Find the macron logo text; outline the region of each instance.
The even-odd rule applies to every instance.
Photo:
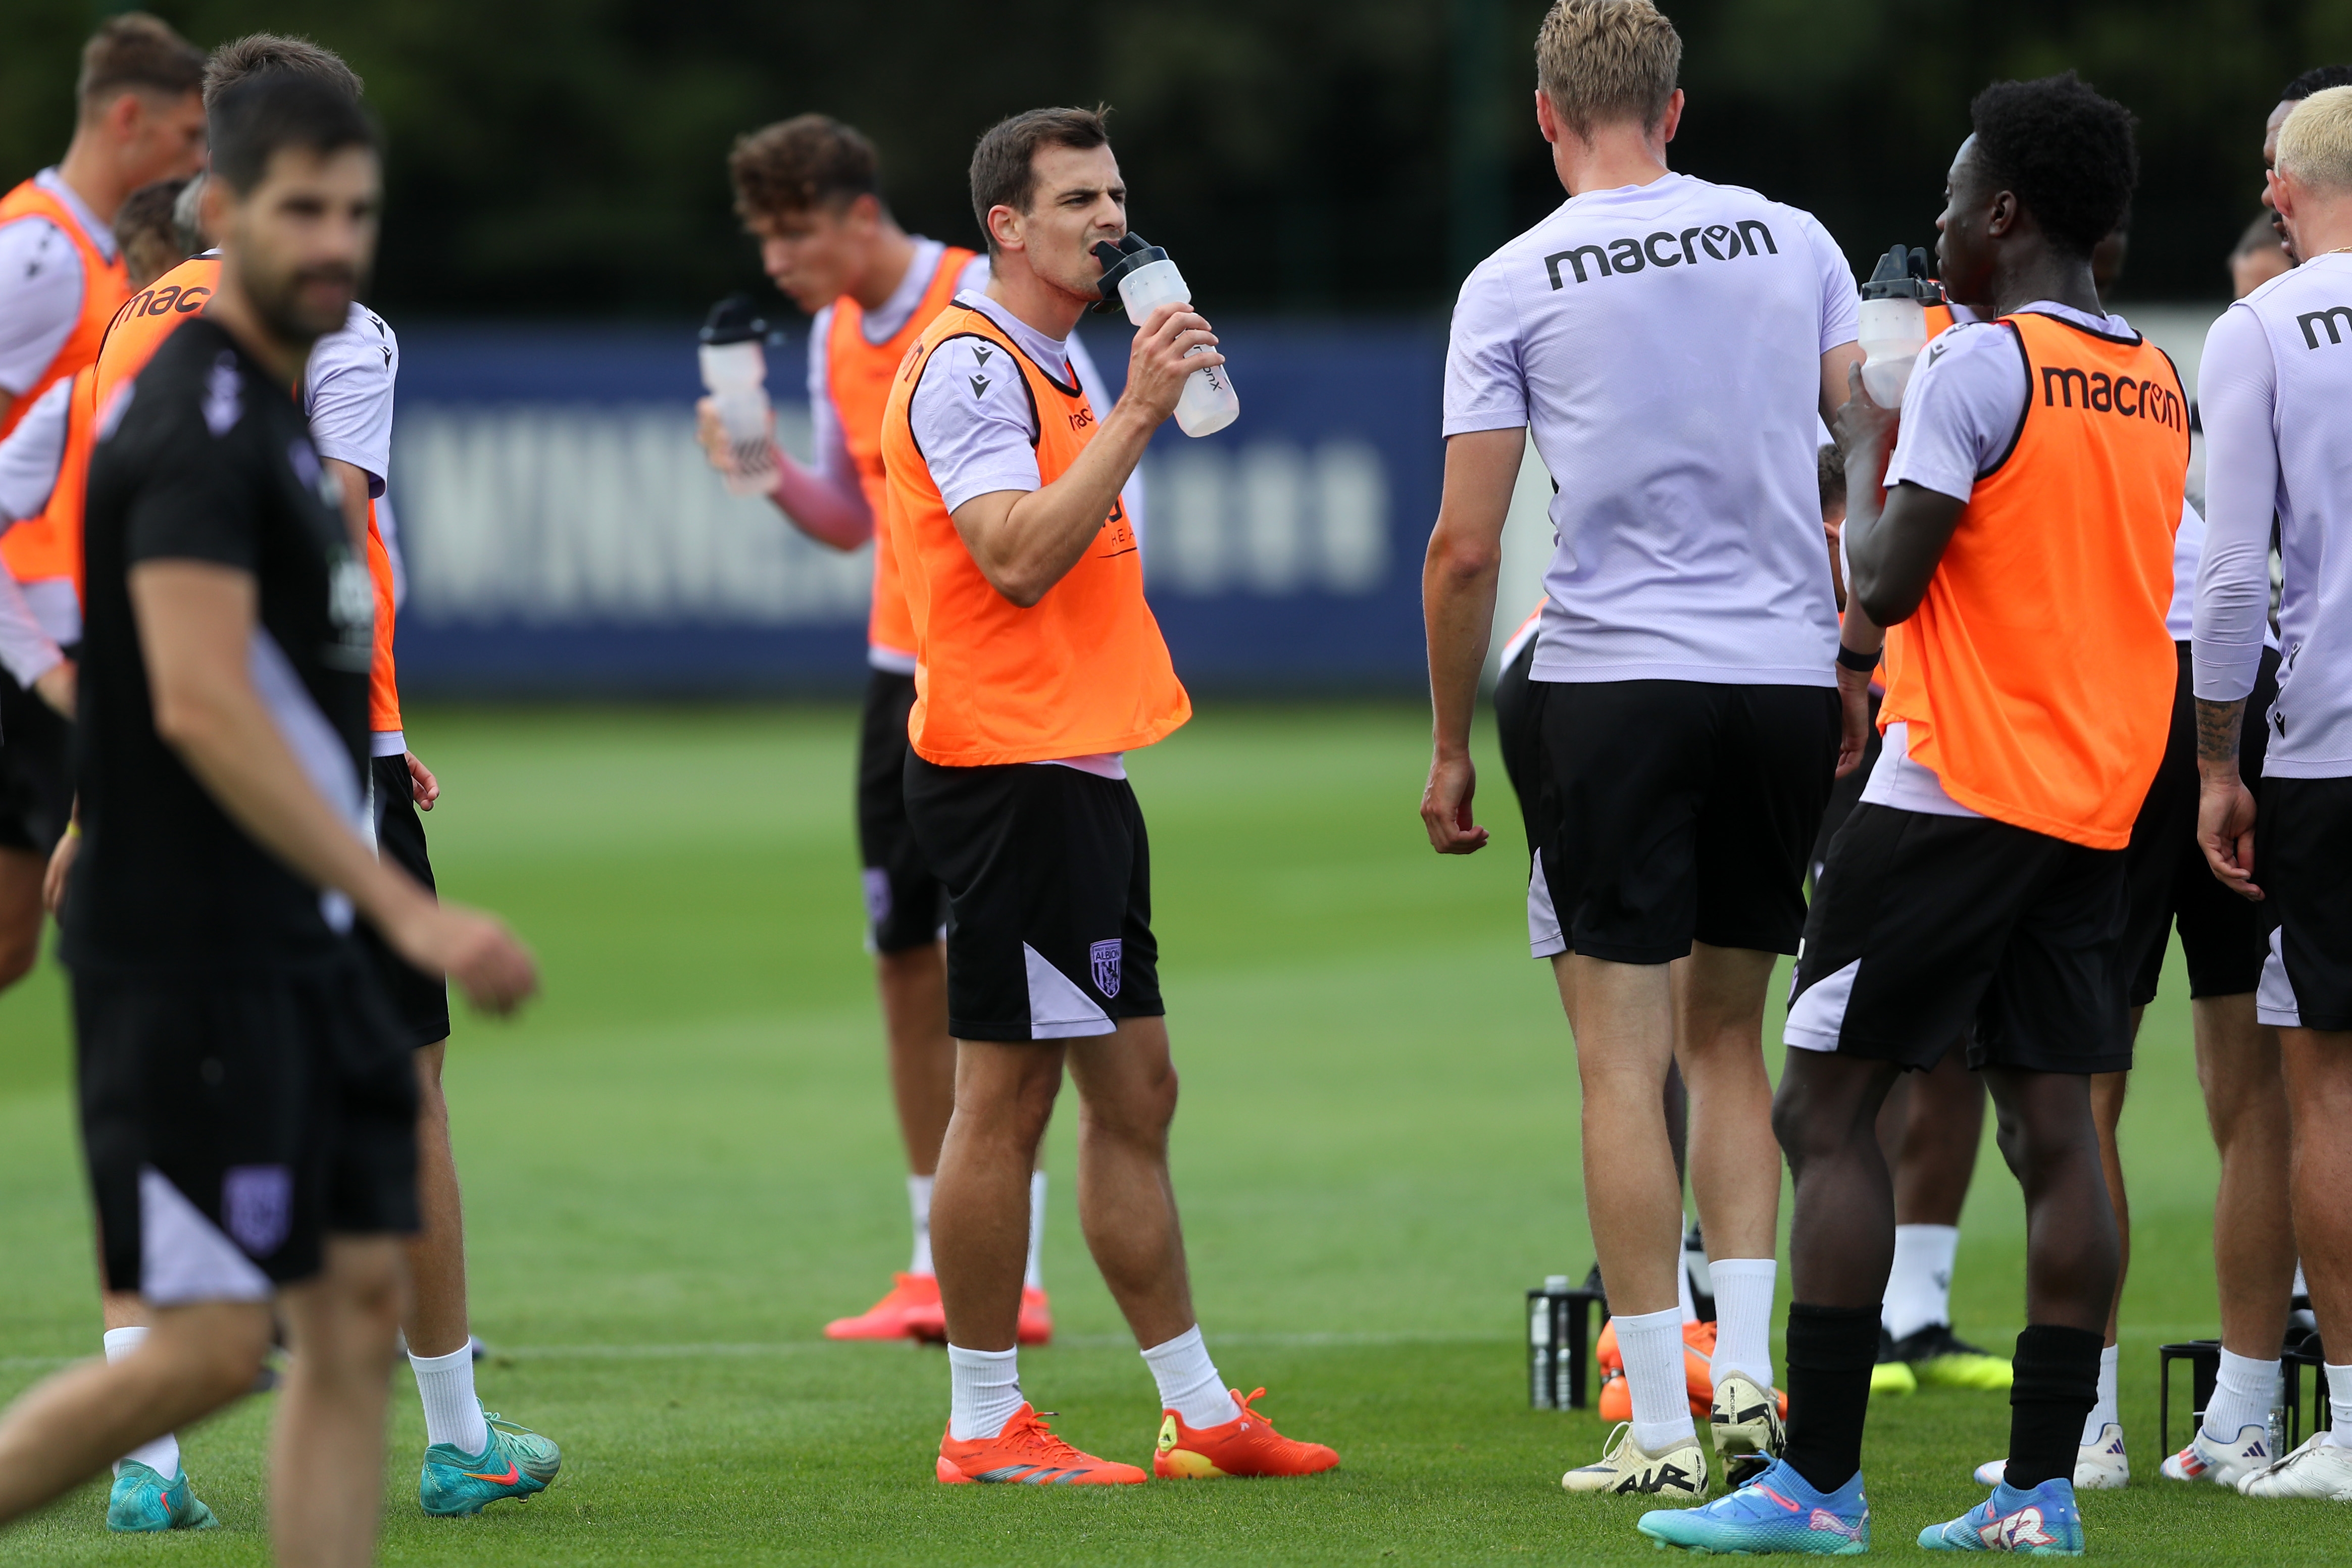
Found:
[[[1693,227],[1681,232],[1659,231],[1642,238],[1622,238],[1603,246],[1593,243],[1546,256],[1545,262],[1552,290],[1563,288],[1562,266],[1566,263],[1577,283],[1585,283],[1588,277],[1635,273],[1647,268],[1696,264],[1703,257],[1719,261],[1768,253],[1777,255],[1779,251],[1768,226],[1761,220],[1748,219],[1735,225],[1721,224]]]

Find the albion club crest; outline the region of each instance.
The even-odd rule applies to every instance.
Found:
[[[1091,974],[1097,989],[1107,998],[1116,998],[1120,988],[1121,977],[1122,938],[1092,943],[1090,950]]]
[[[290,1231],[292,1193],[290,1168],[282,1165],[232,1166],[224,1173],[222,1197],[223,1220],[229,1234],[249,1256],[265,1259],[278,1250]]]

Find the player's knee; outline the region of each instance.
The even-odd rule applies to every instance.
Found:
[[[1847,1142],[1846,1118],[1834,1115],[1822,1094],[1798,1073],[1787,1071],[1771,1105],[1771,1127],[1794,1176],[1801,1177],[1809,1163],[1838,1153]]]

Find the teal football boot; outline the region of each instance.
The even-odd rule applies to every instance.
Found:
[[[491,1502],[509,1498],[527,1498],[544,1490],[561,1468],[561,1450],[555,1443],[534,1432],[485,1410],[488,1438],[481,1453],[467,1456],[446,1442],[430,1446],[425,1456],[420,1479],[420,1505],[428,1515],[446,1517],[474,1515]]]
[[[194,1497],[184,1469],[167,1481],[157,1470],[137,1460],[125,1460],[111,1485],[106,1520],[108,1530],[121,1532],[160,1532],[176,1530],[205,1530],[217,1528],[219,1522],[208,1506]]]

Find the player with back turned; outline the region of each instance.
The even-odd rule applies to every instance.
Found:
[[[204,315],[175,332],[101,417],[85,523],[88,603],[76,776],[85,839],[66,912],[65,958],[72,973],[82,1128],[110,1287],[144,1292],[156,1321],[137,1354],[59,1374],[0,1416],[0,1520],[19,1517],[146,1440],[226,1405],[250,1385],[282,1311],[298,1345],[280,1399],[271,1466],[273,1536],[283,1561],[361,1561],[368,1555],[381,1500],[383,1409],[403,1298],[400,1237],[416,1226],[415,1078],[351,928],[363,915],[419,967],[452,974],[479,1006],[505,1010],[535,988],[532,961],[496,920],[441,904],[372,852],[361,817],[373,602],[361,550],[290,392],[312,342],[342,324],[373,250],[381,178],[373,130],[350,97],[322,83],[272,72],[239,84],[216,101],[205,226],[223,241],[220,286]]]
[[[1433,849],[1452,855],[1481,850],[1469,742],[1510,497],[1529,433],[1559,488],[1549,511],[1558,537],[1530,674],[1538,706],[1540,844],[1526,895],[1531,955],[1549,959],[1573,1037],[1582,1099],[1585,1198],[1628,1383],[1633,1420],[1601,1458],[1562,1477],[1569,1490],[1705,1495],[1712,1449],[1730,1463],[1759,1463],[1780,1443],[1769,1335],[1780,1174],[1759,1031],[1775,956],[1797,949],[1808,852],[1842,753],[1860,757],[1864,711],[1841,712],[1833,671],[1838,625],[1819,511],[1815,433],[1856,361],[1856,287],[1843,255],[1811,216],[1749,192],[1675,173],[1665,157],[1682,113],[1680,36],[1649,0],[1559,0],[1538,35],[1537,117],[1569,201],[1472,272],[1455,306],[1445,378],[1445,486],[1423,573],[1435,745],[1421,814]],[[1677,1059],[1690,1096],[1689,1165],[1717,1301],[1710,1443],[1697,1437],[1688,1402],[1678,1291],[1682,1207],[1661,1092]]]
[[[1981,1504],[1918,1537],[1927,1549],[2080,1552],[2084,1534],[2073,1482],[2119,1270],[2118,1237],[2092,1110],[2091,1076],[2130,1065],[2125,849],[2165,748],[2178,657],[2165,623],[2188,458],[2188,402],[2169,360],[2100,306],[2090,256],[2126,207],[2138,167],[2130,114],[2070,74],[1987,88],[1949,173],[1937,250],[1947,290],[1996,318],[1943,333],[1910,381],[1890,464],[1896,417],[1856,392],[1835,420],[1851,486],[1844,538],[1853,582],[1840,644],[1841,678],[1858,690],[1885,651],[1884,749],[1861,801],[1831,847],[1796,969],[1774,1124],[1796,1180],[1788,1345],[1790,1410],[1785,1457],[1748,1488],[1698,1510],[1646,1514],[1639,1528],[1660,1542],[1712,1550],[1848,1553],[1869,1544],[1860,1453],[1895,1229],[1893,1189],[1874,1126],[1890,1085],[1965,1037],[2001,1117],[2003,1149],[2027,1196],[2027,1326],[2017,1339],[2005,1478]]]

